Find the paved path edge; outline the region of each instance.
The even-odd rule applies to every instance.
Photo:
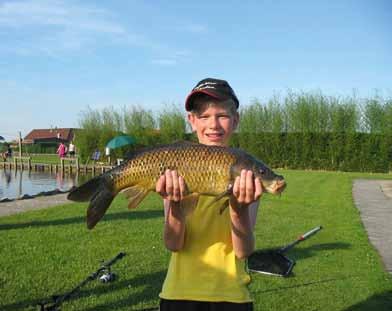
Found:
[[[387,271],[392,274],[392,180],[377,180],[357,179],[353,181],[353,196],[354,202],[360,213],[361,218],[368,235],[369,240],[379,253]]]

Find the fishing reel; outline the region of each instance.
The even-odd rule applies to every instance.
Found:
[[[52,297],[41,302],[38,302],[37,305],[40,311],[57,311],[61,310],[61,304],[65,301],[69,299],[73,296],[85,285],[89,282],[97,279],[103,283],[108,283],[113,281],[116,279],[116,275],[111,270],[111,266],[117,261],[127,255],[121,251],[119,254],[107,262],[102,262],[101,267],[94,272],[89,275],[81,282],[75,287],[69,291],[62,295],[56,295]]]
[[[108,283],[114,281],[117,277],[115,273],[111,272],[111,271],[110,267],[108,267],[103,270],[101,275],[99,276],[98,280],[102,283]]]

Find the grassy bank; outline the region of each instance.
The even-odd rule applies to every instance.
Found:
[[[77,296],[63,305],[63,310],[138,310],[156,305],[161,285],[165,276],[169,255],[162,244],[163,209],[159,197],[155,194],[148,197],[137,210],[127,211],[125,198],[118,196],[105,217],[93,231],[87,231],[85,224],[86,204],[72,204],[0,218],[0,276],[0,310],[36,310],[35,303],[54,294],[61,294],[72,288],[98,268],[102,259],[108,260],[122,250],[128,254],[113,267],[120,277],[115,283],[104,284],[94,281],[82,289]],[[391,178],[391,176],[327,172],[293,171],[283,171],[288,183],[287,191],[280,197],[264,196],[258,216],[256,232],[257,248],[279,247],[293,240],[300,234],[318,225],[323,225],[324,229],[315,236],[294,248],[288,255],[297,260],[293,276],[285,279],[263,275],[252,275],[253,280],[250,288],[255,300],[255,310],[392,310],[392,277],[384,271],[380,258],[369,242],[357,210],[354,206],[352,198],[352,179],[356,177],[380,178]]]
[[[59,156],[56,154],[35,154],[31,156],[32,163],[47,164],[60,164],[61,161],[60,160]]]
[[[27,155],[31,157],[31,162],[34,164],[56,164],[60,165],[61,162],[59,156],[56,154],[34,154],[30,155]],[[9,158],[5,161],[9,162],[13,162],[14,160],[14,158]],[[18,158],[18,157],[14,155],[14,157]]]

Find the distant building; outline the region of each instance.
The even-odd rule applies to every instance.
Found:
[[[23,140],[23,144],[57,144],[61,142],[68,144],[74,139],[76,128],[52,128],[50,129],[33,129],[29,134],[25,136]]]

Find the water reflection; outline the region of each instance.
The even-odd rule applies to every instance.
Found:
[[[34,195],[44,191],[51,191],[57,189],[62,191],[66,191],[73,187],[81,184],[91,178],[91,174],[69,173],[64,174],[63,172],[35,171],[22,170],[0,169],[0,199],[6,198],[13,199],[20,197],[26,194],[30,195]]]

